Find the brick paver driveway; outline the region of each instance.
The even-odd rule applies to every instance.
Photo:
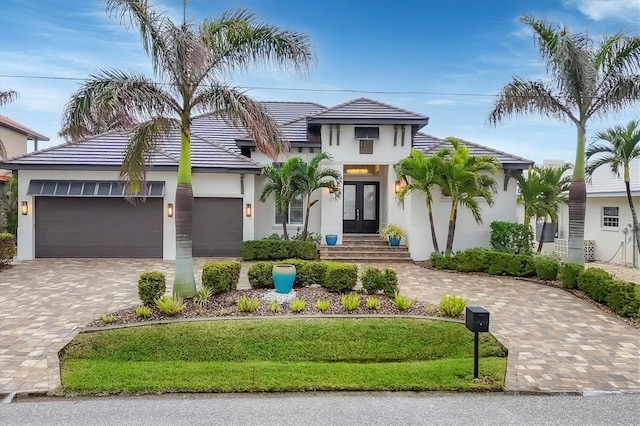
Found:
[[[506,383],[507,390],[515,391],[600,391],[607,390],[640,391],[640,332],[603,313],[591,305],[559,289],[522,281],[500,278],[453,274],[423,269],[411,264],[392,265],[398,271],[401,289],[405,293],[437,304],[444,292],[466,297],[470,304],[483,306],[491,312],[491,331],[510,350]],[[57,352],[76,335],[77,329],[103,313],[131,306],[137,299],[136,281],[140,273],[149,270],[159,270],[167,273],[168,282],[172,281],[173,263],[153,260],[84,260],[55,259],[26,262],[0,273],[0,393],[44,391],[56,388],[60,383]],[[246,287],[246,265],[238,287]],[[196,270],[202,265],[204,259],[196,259]]]

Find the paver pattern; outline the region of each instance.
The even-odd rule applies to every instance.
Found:
[[[640,332],[611,317],[589,304],[559,289],[524,281],[502,278],[455,274],[424,269],[411,264],[391,264],[398,272],[402,292],[437,305],[444,292],[466,297],[470,304],[483,306],[491,312],[491,331],[509,350],[506,389],[513,391],[640,391]],[[141,272],[152,270],[165,271],[169,288],[173,277],[173,262],[154,260],[91,259],[83,260],[58,259],[44,259],[18,264],[0,274],[0,393],[48,391],[60,385],[58,351],[75,336],[79,328],[104,313],[128,307],[137,302],[137,280]],[[248,288],[245,263],[238,288]],[[197,278],[205,260],[196,258],[195,265]]]

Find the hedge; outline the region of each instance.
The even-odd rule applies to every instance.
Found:
[[[449,256],[437,253],[433,253],[430,258],[431,264],[434,269],[446,269],[455,270],[461,272],[486,272],[493,275],[503,275],[523,277],[535,275],[535,268],[533,256],[522,254],[513,254],[485,248],[473,248],[464,251],[455,253]]]
[[[286,259],[280,262],[270,261],[262,261],[256,262],[249,267],[248,274],[248,279],[250,284],[253,289],[267,288],[274,288],[272,276],[272,267],[277,263],[286,263],[296,265],[296,277],[294,285],[299,286],[320,285],[331,291],[345,291],[352,290],[355,286],[357,282],[357,266],[338,262],[318,261],[308,261],[297,259]]]
[[[280,260],[294,258],[298,259],[313,260],[318,258],[317,244],[313,241],[284,240],[268,239],[262,239],[260,240],[244,241],[242,244],[242,258],[247,261],[258,260]]]
[[[0,268],[9,265],[12,261],[15,255],[16,249],[16,241],[14,236],[9,233],[4,232],[0,234]]]
[[[204,287],[210,290],[212,294],[222,293],[237,289],[240,273],[241,263],[237,261],[212,261],[204,264],[202,271],[202,283]]]
[[[534,258],[534,264],[537,278],[544,280],[551,281],[557,280],[560,266],[560,261],[556,257],[547,255],[535,255]]]
[[[353,290],[357,283],[358,269],[356,265],[336,262],[326,262],[327,266],[321,285],[324,288],[332,292],[345,292]]]
[[[577,280],[578,276],[584,269],[583,265],[568,262],[561,265],[559,275],[561,284],[563,288],[570,289],[578,289],[578,282]]]
[[[398,285],[397,275],[395,270],[391,268],[380,269],[375,267],[368,267],[364,269],[361,280],[363,289],[369,294],[374,294],[381,291],[388,297],[393,297],[395,293],[399,290]]]
[[[500,251],[517,254],[531,254],[534,236],[530,225],[520,224],[513,222],[495,221],[490,224],[491,233],[490,234],[490,243],[493,249]]]
[[[589,268],[581,271],[577,277],[578,288],[585,293],[588,297],[602,304],[606,304],[607,296],[609,293],[609,288],[614,278],[605,270],[598,268]]]
[[[146,272],[141,274],[138,281],[138,294],[142,303],[147,306],[153,306],[155,300],[163,296],[166,290],[166,276],[162,273],[153,271],[151,272]]]
[[[253,264],[249,267],[248,272],[248,280],[252,289],[269,288],[275,288],[272,277],[272,271],[273,265],[277,262],[265,261],[261,261]]]

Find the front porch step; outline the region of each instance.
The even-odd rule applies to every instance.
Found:
[[[344,235],[341,245],[332,246],[320,245],[320,258],[323,260],[329,260],[355,262],[412,262],[407,246],[389,246],[388,242],[380,239],[378,235]]]

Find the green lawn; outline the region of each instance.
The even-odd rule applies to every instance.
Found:
[[[502,388],[506,365],[505,352],[492,336],[483,333],[481,341],[480,375],[490,379],[482,381],[473,381],[473,335],[461,324],[418,319],[292,319],[272,320],[218,321],[160,325],[79,334],[61,353],[62,382],[64,390],[71,393],[97,393],[204,392],[330,390],[498,390]]]

